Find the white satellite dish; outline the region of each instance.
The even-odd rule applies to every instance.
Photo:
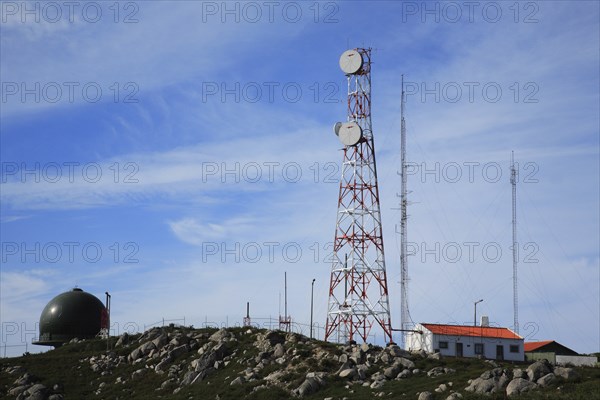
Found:
[[[340,67],[344,73],[349,74],[354,74],[361,69],[363,64],[363,60],[361,55],[358,51],[354,50],[346,50],[341,56],[339,62]]]
[[[342,125],[342,123],[340,122],[336,122],[334,126],[334,134],[335,132],[336,136],[339,136],[339,131]]]
[[[352,122],[346,122],[341,124],[338,135],[341,142],[343,144],[346,146],[353,146],[357,144],[361,140],[362,136],[362,129],[356,122],[350,121]]]

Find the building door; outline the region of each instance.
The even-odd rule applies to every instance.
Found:
[[[456,357],[463,357],[463,344],[461,343],[456,343]]]
[[[497,345],[496,348],[496,359],[499,360],[504,360],[504,352],[503,345]]]

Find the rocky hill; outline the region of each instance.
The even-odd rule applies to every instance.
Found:
[[[545,361],[528,364],[500,363],[474,359],[443,358],[422,353],[409,353],[396,346],[381,347],[369,345],[338,345],[309,339],[301,335],[253,328],[199,329],[171,327],[151,329],[140,335],[111,338],[108,351],[106,340],[74,341],[58,349],[44,353],[0,360],[0,398],[40,400],[83,399],[268,399],[300,398],[325,400],[360,399],[474,399],[478,398],[501,399],[514,396],[520,399],[600,399],[600,369],[554,367]]]

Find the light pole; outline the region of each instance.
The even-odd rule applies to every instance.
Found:
[[[310,337],[312,340],[313,336],[313,309],[314,289],[314,284],[316,279],[313,279],[311,285],[311,306],[310,325]]]
[[[477,304],[483,302],[483,299],[477,300],[479,301],[474,302],[474,326],[477,326],[477,311],[476,313],[477,308]]]

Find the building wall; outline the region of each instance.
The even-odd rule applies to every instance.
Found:
[[[551,352],[526,352],[525,355],[527,361],[535,361],[545,359],[549,361],[550,363],[555,364],[556,362],[556,354]]]
[[[420,324],[416,324],[415,330],[424,332],[422,334],[415,332],[411,332],[407,333],[406,338],[406,342],[405,346],[407,351],[416,350],[423,350],[429,353],[433,353],[433,336],[431,332],[425,328]]]
[[[475,344],[483,344],[483,352],[482,356],[488,359],[496,359],[496,352],[498,344],[503,346],[504,360],[513,361],[524,361],[524,343],[523,339],[507,339],[480,337],[460,336],[435,335],[418,323],[415,330],[422,330],[423,334],[412,332],[407,335],[407,341],[406,346],[408,350],[424,350],[431,353],[438,351],[444,356],[448,356],[453,357],[457,355],[456,350],[456,343],[462,343],[463,349],[463,357],[476,357],[481,355],[475,353]],[[515,353],[510,352],[510,345],[517,345],[519,351]],[[447,342],[447,348],[442,348],[439,342]]]
[[[556,364],[559,365],[568,365],[568,364],[576,366],[595,366],[598,362],[597,357],[591,356],[570,356],[556,355]]]

